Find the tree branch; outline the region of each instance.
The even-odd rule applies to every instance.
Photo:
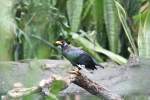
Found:
[[[18,99],[18,98],[22,98],[23,96],[30,95],[34,93],[39,93],[37,92],[41,93],[41,92],[49,96],[50,92],[49,94],[49,86],[50,88],[54,80],[62,80],[66,83],[68,83],[68,80],[79,86],[83,88],[92,94],[96,96],[101,97],[103,96],[106,100],[124,100],[118,95],[113,93],[109,90],[107,89],[103,86],[94,82],[87,77],[87,76],[80,72],[78,71],[80,70],[75,70],[77,71],[71,71],[70,73],[75,75],[76,76],[73,81],[73,78],[72,80],[60,77],[61,76],[51,76],[47,79],[44,80],[44,79],[40,81],[39,85],[37,86],[33,86],[29,88],[25,88],[21,83],[16,83],[15,82],[14,87],[13,89],[8,91],[7,95],[2,97],[2,100],[9,100],[9,98]],[[46,89],[47,91],[44,90]]]
[[[94,95],[99,97],[103,97],[107,100],[123,100],[120,96],[112,92],[103,85],[99,84],[98,84],[95,82],[91,80],[85,75],[78,70],[70,72],[75,75],[74,81],[73,79],[72,81],[73,83],[83,88],[89,92],[90,93]]]

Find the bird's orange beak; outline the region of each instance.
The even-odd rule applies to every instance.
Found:
[[[58,45],[62,45],[63,43],[60,41],[56,41],[57,46]]]

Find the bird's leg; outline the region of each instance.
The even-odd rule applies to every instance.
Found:
[[[83,69],[82,70],[81,72],[90,73],[88,72],[93,73],[94,70],[87,69],[86,70],[85,65],[77,65],[79,70]]]
[[[80,70],[83,69],[78,65],[76,65],[79,71]]]
[[[86,67],[83,65],[78,64],[76,65],[79,70],[84,69]]]

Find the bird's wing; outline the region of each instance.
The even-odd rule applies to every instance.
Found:
[[[63,51],[63,55],[69,60],[72,62],[76,63],[77,60],[79,56],[83,53],[84,53],[84,51],[78,48],[74,47],[70,47],[68,48]]]
[[[77,58],[75,57],[79,57],[81,54],[85,53],[80,49],[76,48],[72,48],[68,50],[67,49],[66,53],[71,56]]]

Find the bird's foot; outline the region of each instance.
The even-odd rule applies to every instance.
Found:
[[[80,75],[80,71],[79,73],[80,69],[79,68],[75,68],[71,71],[68,72],[71,74]]]
[[[75,81],[75,80],[78,76],[82,76],[81,75],[80,71],[79,73],[80,69],[76,68],[75,68],[71,71],[68,72],[72,75],[70,75],[70,80],[71,82]]]

